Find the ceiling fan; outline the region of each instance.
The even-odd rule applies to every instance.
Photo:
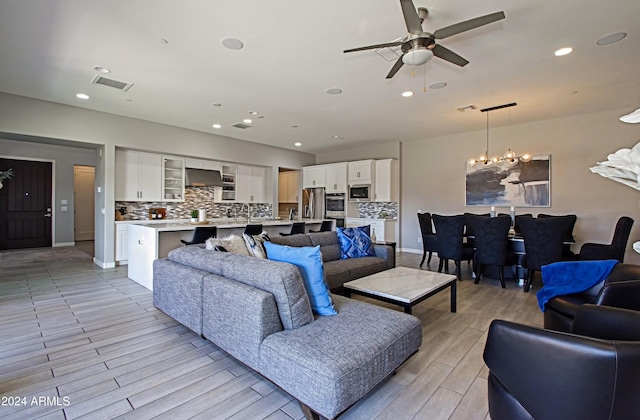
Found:
[[[436,30],[433,34],[423,31],[422,24],[428,13],[427,9],[423,7],[416,9],[412,0],[400,0],[401,7],[409,34],[400,40],[357,48],[344,50],[344,53],[389,47],[400,46],[403,53],[398,59],[386,77],[388,79],[394,76],[404,64],[411,65],[421,65],[429,61],[434,55],[440,58],[462,67],[469,63],[467,60],[450,50],[436,43],[435,39],[443,39],[481,26],[506,18],[503,11],[497,12],[458,23]]]

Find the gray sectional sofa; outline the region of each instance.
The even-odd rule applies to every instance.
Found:
[[[374,249],[375,256],[341,259],[340,247],[336,231],[327,232],[321,232],[286,236],[272,237],[271,242],[279,244],[297,247],[306,246],[315,246],[319,245],[322,253],[324,273],[327,285],[333,293],[341,293],[346,282],[395,267],[395,256],[392,246],[375,244]]]
[[[313,316],[299,268],[291,264],[188,246],[171,251],[168,258],[154,261],[153,298],[156,307],[215,344],[289,393],[316,416],[332,419],[355,403],[395,370],[420,347],[422,339],[422,326],[417,318],[394,310],[336,295],[332,296],[338,314],[333,316]]]

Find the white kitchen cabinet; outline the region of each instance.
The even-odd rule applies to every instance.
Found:
[[[287,171],[285,172],[280,172],[278,179],[278,199],[279,203],[298,203],[299,193],[299,171]]]
[[[325,178],[325,186],[326,193],[347,193],[347,170],[348,166],[347,162],[342,162],[340,163],[329,164],[325,166],[326,175]]]
[[[398,201],[398,176],[397,159],[384,159],[375,161],[375,190],[374,201],[381,202],[394,202]]]
[[[303,167],[303,188],[324,188],[326,185],[326,165],[317,165],[313,166]]]
[[[395,233],[397,221],[392,219],[357,218],[346,218],[345,223],[345,227],[354,227],[370,225],[370,234],[375,234],[377,243],[385,241],[390,242],[395,242]]]
[[[375,160],[362,160],[360,161],[356,161],[348,162],[348,181],[349,185],[360,185],[373,184],[375,175]]]
[[[227,164],[221,164],[221,173],[223,184],[219,201],[226,202],[236,202],[237,172],[237,165]]]
[[[163,176],[162,180],[163,184],[163,191],[162,202],[180,202],[184,201],[185,177],[185,164],[184,159],[180,158],[163,156],[162,161],[162,172]]]
[[[238,165],[237,170],[237,180],[236,184],[237,194],[236,200],[239,202],[248,203],[261,203],[265,202],[265,169],[260,167]]]
[[[116,226],[115,251],[115,261],[120,264],[126,264],[128,257],[128,224],[117,223]]]
[[[185,168],[203,169],[208,170],[216,170],[221,171],[222,165],[221,163],[216,161],[196,159],[190,158],[185,158]]]
[[[115,200],[120,201],[162,201],[162,159],[161,155],[127,150],[116,150],[115,165]]]

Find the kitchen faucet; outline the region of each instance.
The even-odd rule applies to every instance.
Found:
[[[296,214],[296,210],[295,208],[291,208],[289,212],[289,219],[290,221],[294,220],[294,215]]]
[[[251,221],[251,213],[250,204],[246,203],[243,203],[240,211],[241,213],[244,209],[246,205],[247,211],[247,223],[249,224]]]

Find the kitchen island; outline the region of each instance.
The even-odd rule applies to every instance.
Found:
[[[153,260],[160,258],[165,258],[171,250],[182,246],[181,239],[188,240],[192,238],[194,229],[199,226],[217,226],[217,237],[223,237],[232,234],[242,236],[247,223],[241,223],[231,219],[215,219],[206,224],[192,224],[188,222],[175,222],[139,224],[129,224],[128,229],[128,277],[150,290],[153,290]],[[269,236],[277,236],[280,232],[287,233],[291,230],[292,223],[298,220],[252,219],[250,224],[261,224]],[[302,219],[306,224],[306,229],[319,230],[322,219]]]

